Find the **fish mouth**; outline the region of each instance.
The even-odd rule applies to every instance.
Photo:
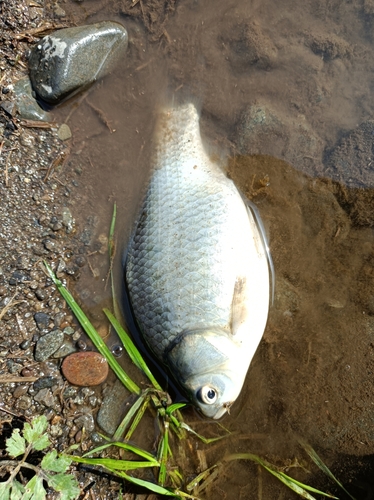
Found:
[[[226,402],[228,403],[224,403],[221,408],[219,408],[215,415],[213,417],[214,420],[217,420],[221,418],[226,412],[229,414],[230,414],[230,409],[233,403],[234,402]]]

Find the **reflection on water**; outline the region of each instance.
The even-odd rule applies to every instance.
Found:
[[[76,200],[76,217],[80,216],[80,226],[91,232],[89,259],[94,279],[88,270],[78,284],[78,291],[89,306],[110,296],[105,287],[107,264],[101,251],[110,222],[113,200],[117,201],[119,213],[117,275],[122,279],[120,254],[131,229],[148,174],[148,160],[155,115],[168,87],[175,91],[187,87],[202,103],[202,130],[217,151],[229,148],[232,154],[228,172],[245,194],[257,203],[268,230],[276,274],[276,294],[265,335],[252,364],[241,397],[223,424],[248,437],[230,441],[230,451],[252,451],[275,461],[301,454],[294,443],[299,435],[329,455],[331,462],[341,453],[363,456],[374,452],[373,385],[374,359],[374,323],[373,146],[373,34],[374,9],[366,2],[267,0],[199,1],[181,0],[172,11],[173,1],[135,2],[128,0],[89,0],[67,4],[74,22],[80,24],[106,19],[122,22],[129,30],[129,50],[121,65],[87,94],[56,111],[61,121],[68,116],[73,135],[72,165],[81,172],[81,199]],[[210,499],[224,490],[228,498],[259,498],[274,499],[283,493],[272,480],[261,478],[256,468],[244,462],[236,464],[210,489]],[[208,462],[224,454],[227,442],[207,451]],[[202,421],[201,430],[210,426]]]

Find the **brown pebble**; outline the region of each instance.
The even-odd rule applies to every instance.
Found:
[[[21,386],[17,386],[13,392],[13,396],[16,398],[18,398],[22,396],[27,392],[29,387],[25,385],[19,385]]]
[[[101,384],[107,378],[108,372],[108,364],[105,358],[99,353],[91,351],[73,353],[65,358],[62,364],[62,372],[65,377],[71,384],[79,386],[93,386]]]
[[[44,375],[44,373],[41,373],[40,368],[36,367],[37,366],[34,366],[30,367],[26,367],[22,369],[21,374],[24,377],[39,377]]]

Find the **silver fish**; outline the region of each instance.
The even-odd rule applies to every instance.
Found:
[[[232,181],[228,179],[218,164],[211,159],[204,148],[199,129],[199,113],[192,103],[163,109],[157,128],[151,178],[134,234],[127,249],[126,266],[126,281],[131,306],[142,335],[159,362],[167,367],[193,403],[205,416],[218,419],[229,409],[240,393],[250,363],[264,332],[269,308],[269,272],[266,242],[256,222],[254,213],[246,204]]]

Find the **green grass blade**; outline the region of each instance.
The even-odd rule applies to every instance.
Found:
[[[195,431],[189,426],[186,423],[182,422],[181,422],[180,426],[184,429],[198,437],[203,443],[208,444],[215,442],[222,439],[226,438],[228,436],[221,436],[214,438],[206,438]]]
[[[166,412],[169,415],[171,415],[173,412],[186,406],[186,403],[174,403],[167,407]]]
[[[148,391],[146,390],[141,394],[131,407],[125,416],[112,437],[113,441],[117,441],[121,440],[130,424],[132,419],[142,405],[145,400],[149,401]]]
[[[98,350],[107,360],[109,365],[119,379],[129,391],[136,394],[140,394],[141,390],[124,371],[115,358],[84,313],[71,294],[62,284],[60,280],[55,275],[47,262],[43,261],[49,276],[52,280],[62,296],[72,310],[82,327]]]
[[[175,488],[180,488],[184,482],[184,480],[182,474],[176,469],[170,469],[168,473],[169,473],[169,476]]]
[[[149,404],[149,400],[148,398],[143,401],[143,402],[135,416],[128,431],[127,431],[126,435],[124,439],[125,441],[129,441],[131,438],[135,430],[143,416]]]
[[[116,296],[113,272],[113,265],[116,248],[114,237],[114,233],[116,220],[116,203],[114,203],[113,209],[113,213],[110,228],[108,240],[109,265],[109,269],[111,285],[112,296],[113,304],[113,310],[116,317],[119,318],[121,317],[121,313],[118,304]]]
[[[121,448],[138,455],[147,460],[152,462],[156,460],[154,456],[148,452],[140,448],[129,443],[119,442],[109,442],[96,448],[86,453],[82,456],[83,458],[106,449],[111,446],[115,446]]]
[[[167,478],[167,463],[169,447],[169,423],[165,421],[164,424],[164,431],[161,442],[159,462],[160,462],[160,467],[158,481],[161,486],[164,486]]]
[[[337,499],[337,497],[335,497],[330,494],[325,493],[313,487],[306,484],[300,482],[295,479],[288,476],[284,473],[283,472],[279,472],[279,474],[291,480],[292,480],[292,482],[307,490],[320,495],[325,496],[329,498]]]
[[[124,471],[133,470],[141,468],[158,467],[161,465],[156,459],[144,461],[134,461],[117,459],[105,458],[93,458],[81,457],[70,455],[66,456],[75,462],[87,464],[95,466],[99,466],[116,471]]]
[[[117,474],[118,476],[123,478],[132,483],[145,488],[157,494],[179,498],[181,497],[181,494],[170,491],[170,490],[153,483],[137,478],[130,476],[123,472]],[[196,498],[194,497],[188,497],[191,498]]]
[[[231,454],[223,460],[228,461],[244,459],[245,460],[250,460],[260,465],[292,490],[298,494],[302,497],[308,500],[317,500],[313,496],[309,494],[307,490],[312,491],[317,494],[322,495],[329,498],[337,499],[337,497],[323,492],[306,485],[295,480],[291,477],[280,471],[274,466],[266,461],[255,455],[248,453]]]
[[[316,465],[331,479],[353,500],[355,499],[344,487],[341,482],[337,479],[326,465],[318,455],[312,447],[305,442],[299,439],[300,446],[301,445]]]
[[[219,466],[216,464],[211,467],[207,469],[202,472],[197,476],[189,483],[187,484],[186,488],[189,493],[191,491],[198,486],[200,482],[204,480],[210,475],[211,471],[217,468]]]
[[[108,309],[104,309],[104,312],[112,325],[116,331],[126,350],[131,359],[137,367],[143,371],[148,378],[155,389],[159,391],[163,391],[161,387],[149,369],[143,358],[131,339],[127,333],[123,328],[116,318]]]

